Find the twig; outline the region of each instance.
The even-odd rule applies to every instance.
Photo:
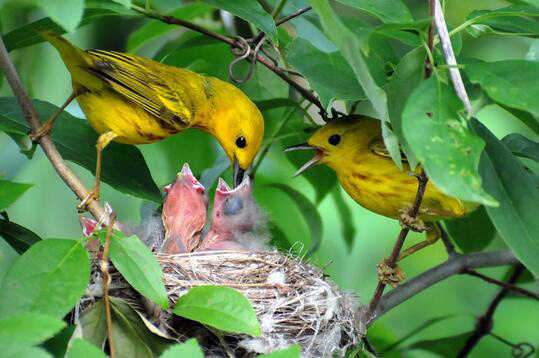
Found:
[[[103,298],[105,309],[105,313],[107,328],[107,332],[109,344],[110,354],[111,358],[115,358],[115,346],[112,337],[112,323],[110,306],[109,293],[109,287],[111,278],[109,273],[108,266],[108,262],[110,247],[110,240],[112,232],[112,226],[115,222],[116,218],[116,214],[112,213],[110,216],[111,225],[108,226],[106,235],[104,248],[103,253],[101,258],[100,267],[102,273],[103,279]]]
[[[201,33],[220,41],[226,43],[233,48],[239,49],[241,54],[248,50],[243,43],[243,42],[208,30],[198,25],[170,16],[166,16],[153,11],[149,11],[141,7],[132,4],[131,8],[136,11],[148,17],[170,24],[182,26]],[[280,77],[291,86],[295,88],[304,98],[316,105],[319,109],[325,113],[325,109],[320,102],[312,92],[299,84],[289,77],[286,73],[286,71],[276,65],[270,60],[258,54],[256,55],[256,61],[261,63]],[[248,57],[253,61],[252,54]]]
[[[446,251],[449,257],[456,255],[457,253],[453,244],[448,237],[446,232],[442,226],[438,223],[436,223],[440,231],[441,235],[441,239],[446,249]]]
[[[9,84],[23,112],[24,116],[31,128],[31,133],[36,133],[41,125],[38,115],[31,101],[21,83],[13,64],[10,59],[3,40],[0,37],[0,65]],[[80,180],[69,168],[52,141],[49,135],[45,135],[38,140],[41,147],[56,171],[61,178],[77,196],[81,200],[87,197],[89,193],[88,189],[84,186]],[[106,213],[96,200],[89,204],[88,209],[97,221],[101,220],[108,224],[108,218]]]
[[[428,179],[424,171],[418,176],[418,188],[415,199],[414,204],[409,213],[410,217],[415,218],[419,212],[420,207],[426,187]],[[368,324],[374,317],[375,311],[385,289],[386,284],[381,281],[379,281],[374,294],[369,304],[365,317],[365,322]],[[391,255],[387,261],[388,266],[392,268],[396,268],[396,263],[409,230],[409,228],[403,227],[400,232],[397,240],[393,248]]]
[[[467,269],[464,273],[472,276],[477,277],[487,282],[503,287],[528,297],[539,301],[539,294],[530,291],[519,287],[515,285],[512,285],[503,281],[498,280],[482,274],[476,271]]]
[[[431,52],[434,44],[434,32],[435,28],[434,17],[434,0],[429,0],[429,3],[430,15],[432,19],[431,26],[430,24],[428,35],[428,41],[427,45]],[[431,63],[431,59],[428,55],[425,60],[425,77],[426,79],[430,78],[433,69],[434,63]]]
[[[452,46],[441,6],[439,0],[432,0],[434,4],[434,11],[433,15],[441,45],[445,60],[449,68],[449,73],[455,90],[458,96],[461,100],[468,115],[471,115],[472,111],[472,107],[461,77]]]
[[[276,26],[279,26],[287,22],[296,17],[300,16],[308,11],[312,9],[311,5],[307,7],[299,10],[298,11],[291,14],[282,18],[278,21],[276,22]]]
[[[512,252],[508,250],[506,251],[500,251],[476,253],[464,254],[456,254],[443,263],[422,273],[397,287],[386,294],[382,297],[377,307],[369,324],[371,324],[385,313],[426,289],[443,280],[451,276],[462,273],[464,270],[485,267],[490,267],[514,264],[519,262]]]
[[[475,331],[467,341],[463,348],[459,353],[457,357],[460,358],[466,358],[468,355],[482,337],[490,333],[493,326],[493,316],[500,302],[506,297],[509,292],[509,288],[503,287],[491,302],[487,310],[482,316],[478,318]],[[515,269],[507,283],[513,285],[524,270],[524,266],[520,264],[515,267]]]

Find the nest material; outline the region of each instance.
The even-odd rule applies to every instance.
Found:
[[[193,330],[193,322],[184,319],[183,323],[168,312],[161,312],[156,322],[156,315],[148,305],[141,305],[140,297],[123,279],[119,273],[113,271],[110,295],[126,299],[151,320],[167,334],[182,340],[196,336],[208,355],[215,356],[228,356],[232,350],[235,356],[255,356],[255,353],[266,353],[298,343],[302,348],[302,357],[322,357],[343,356],[348,348],[357,344],[364,331],[355,318],[355,301],[351,295],[342,292],[317,269],[312,266],[278,252],[210,251],[175,255],[157,255],[164,273],[164,282],[173,308],[178,298],[187,292],[191,287],[203,285],[225,285],[241,291],[253,305],[261,326],[262,335],[258,337],[225,333],[224,339],[217,340],[214,335],[202,326]],[[98,270],[94,276],[94,288],[99,287]],[[206,339],[200,336],[201,329],[206,331]],[[94,301],[92,297],[87,297],[86,302]]]

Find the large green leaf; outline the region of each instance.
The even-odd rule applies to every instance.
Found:
[[[397,23],[414,22],[410,11],[406,5],[400,0],[337,0],[341,3],[358,9],[378,18],[385,23]]]
[[[34,346],[36,347],[30,347],[18,352],[14,355],[6,356],[2,356],[2,358],[55,358],[49,352],[42,348],[38,346]]]
[[[61,318],[71,310],[79,299],[84,293],[90,277],[90,265],[88,255],[81,241],[62,239],[46,239],[35,244],[16,260],[7,273],[0,289],[0,317],[26,312],[38,312],[56,318]]]
[[[176,358],[180,357],[201,358],[205,358],[201,348],[197,342],[197,340],[193,338],[186,341],[180,344],[176,344],[172,346],[163,353],[159,358]]]
[[[200,0],[203,2],[229,12],[253,24],[266,34],[272,41],[276,42],[277,30],[274,22],[270,14],[265,11],[257,1],[245,0],[236,0],[232,1],[226,0]]]
[[[539,88],[537,85],[537,73],[539,73],[539,62],[534,61],[516,60],[507,60],[485,63],[477,63],[467,64],[465,68],[466,73],[472,83],[479,84],[484,91],[495,101],[504,105],[529,112],[536,116],[539,116]]]
[[[483,141],[468,130],[466,123],[460,118],[458,113],[462,108],[461,102],[447,85],[438,82],[436,75],[418,85],[406,102],[402,118],[403,133],[409,145],[424,168],[429,177],[443,192],[463,200],[481,203],[487,205],[497,205],[497,201],[481,188],[481,178],[478,172],[479,159],[484,145]]]
[[[89,307],[81,314],[77,328],[82,333],[82,337],[85,341],[89,342],[99,349],[103,349],[107,336],[107,329],[105,312],[105,308],[102,300],[99,300]]]
[[[105,358],[108,356],[104,352],[100,350],[90,343],[81,339],[75,339],[71,344],[71,346],[67,352],[64,358]]]
[[[63,328],[66,324],[58,318],[54,318],[35,312],[28,312],[17,314],[0,320],[0,348],[1,346],[0,356],[5,357],[11,356],[16,357],[21,357],[23,351],[40,343],[53,336]]]
[[[134,52],[142,46],[155,38],[172,31],[180,29],[177,25],[172,25],[157,21],[152,20],[129,35],[127,42],[127,52]],[[185,21],[189,21],[206,13],[213,8],[203,3],[194,3],[183,6],[168,15],[181,19]]]
[[[174,309],[174,314],[208,325],[223,331],[237,333],[242,333],[254,336],[260,336],[260,326],[253,308],[251,304],[243,294],[236,290],[225,286],[199,286],[192,288],[184,295],[179,298]]]
[[[6,180],[0,180],[0,211],[1,211],[8,207],[13,203],[33,185],[31,184],[18,183]]]
[[[159,189],[153,180],[143,157],[137,147],[112,142],[105,149],[103,153],[102,170],[102,180],[119,191],[157,202],[162,202],[162,197]],[[52,132],[52,139],[64,159],[74,162],[95,173],[96,163],[96,151],[95,147],[98,137],[97,132],[84,121],[71,115],[65,111],[59,115]],[[0,129],[11,133],[26,134],[31,130],[14,97],[0,97]],[[59,108],[49,103],[34,99],[33,103],[42,120],[49,118]]]
[[[517,133],[512,133],[503,138],[502,141],[512,153],[516,155],[534,160],[539,162],[539,143],[533,141]]]
[[[316,207],[304,194],[284,184],[277,183],[269,185],[269,186],[280,190],[286,193],[294,202],[297,206],[305,220],[310,232],[311,245],[306,256],[308,256],[314,252],[319,248],[322,239],[323,229],[322,219]]]
[[[450,236],[456,243],[459,248],[464,252],[477,252],[481,251],[489,245],[496,235],[496,230],[486,212],[484,206],[480,206],[479,208],[464,218],[449,220],[444,221],[444,225]]]
[[[308,41],[301,38],[297,38],[287,46],[288,61],[294,67],[308,80],[310,87],[316,91],[324,108],[329,111],[333,101],[338,99],[349,100],[356,100],[365,99],[365,95],[350,66],[338,51],[329,53],[322,51],[315,47]]]
[[[284,349],[265,354],[257,356],[260,358],[300,358],[301,356],[301,347],[297,344],[293,345],[291,345],[291,346]]]
[[[486,143],[485,152],[481,160],[480,169],[484,182],[484,186],[487,191],[497,198],[501,205],[497,208],[487,207],[487,212],[500,235],[519,259],[535,276],[539,278],[539,221],[536,216],[539,211],[539,190],[532,179],[523,166],[511,153],[507,147],[500,141],[483,125],[475,119],[471,122],[476,133],[484,139]]]
[[[474,11],[468,15],[465,23],[466,29],[471,35],[476,36],[487,33],[504,34],[531,36],[535,37],[539,35],[539,21],[533,17],[539,17],[539,7],[523,5],[517,5],[515,6],[510,6],[493,10],[482,10]]]
[[[29,247],[42,240],[39,236],[28,229],[10,221],[2,219],[0,219],[0,236],[5,239],[8,244],[16,251],[20,254],[24,253]]]
[[[115,267],[130,284],[134,288],[144,296],[163,308],[167,309],[169,305],[166,290],[163,281],[163,274],[160,266],[155,257],[148,247],[136,236],[125,237],[120,231],[114,231],[111,235],[110,250],[110,257]],[[105,233],[101,231],[100,236],[102,244],[104,244]]]

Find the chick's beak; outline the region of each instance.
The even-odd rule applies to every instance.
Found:
[[[241,168],[237,159],[238,158],[234,158],[233,167],[233,173],[234,183],[234,187],[237,187],[243,180],[245,172],[245,169]]]
[[[300,150],[314,150],[316,151],[315,155],[312,159],[307,162],[294,173],[293,178],[301,174],[310,168],[316,165],[320,162],[324,155],[322,150],[307,143],[303,143],[286,148],[285,152]]]

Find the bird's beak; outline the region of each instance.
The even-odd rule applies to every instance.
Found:
[[[234,183],[234,187],[237,187],[243,180],[245,172],[245,170],[240,167],[237,158],[234,158],[233,167],[233,173]]]
[[[293,178],[301,174],[310,168],[316,165],[320,162],[323,157],[323,151],[307,143],[302,144],[296,145],[286,148],[285,152],[300,150],[315,150],[316,152],[314,157],[306,163],[294,173]]]

